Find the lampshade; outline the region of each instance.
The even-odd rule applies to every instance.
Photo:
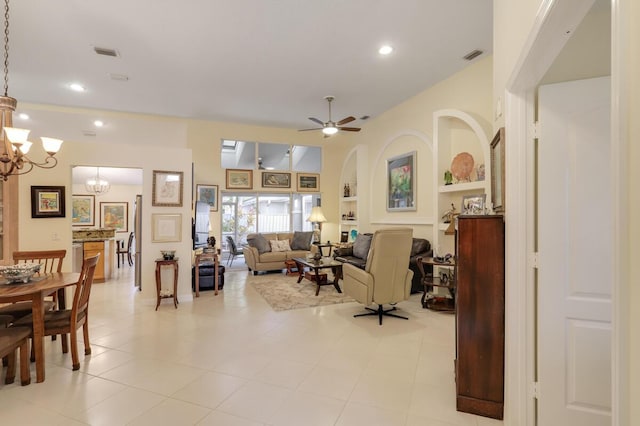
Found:
[[[327,220],[324,215],[322,211],[320,206],[317,206],[312,208],[310,216],[307,219],[308,222],[315,222],[320,223],[327,222]]]

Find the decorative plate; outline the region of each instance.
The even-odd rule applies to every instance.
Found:
[[[474,164],[474,160],[472,155],[467,152],[463,152],[456,155],[453,160],[451,164],[451,171],[454,177],[459,181],[470,181],[470,177],[473,170]]]

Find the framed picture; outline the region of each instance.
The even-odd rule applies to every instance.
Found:
[[[197,196],[196,201],[206,202],[210,207],[210,211],[218,211],[218,185],[211,185],[198,184],[196,187]]]
[[[486,194],[477,194],[475,195],[467,195],[462,198],[461,214],[466,215],[481,215],[485,214],[485,204]]]
[[[179,171],[161,171],[153,170],[152,195],[152,206],[181,207],[183,204],[183,172]]]
[[[32,218],[54,218],[65,217],[65,186],[31,186],[31,202]]]
[[[182,214],[152,214],[152,242],[181,242],[181,232]]]
[[[416,211],[416,150],[409,153],[394,157],[387,160],[387,211]]]
[[[497,213],[501,213],[505,211],[505,130],[504,127],[499,129],[491,143],[490,147],[491,169],[491,201],[493,210]]]
[[[100,227],[105,228],[114,229],[118,232],[128,232],[128,202],[100,202],[100,210],[101,214],[100,221]]]
[[[262,187],[267,188],[291,188],[291,173],[262,172]]]
[[[253,171],[246,169],[226,169],[226,189],[253,189]]]
[[[72,197],[72,226],[95,226],[95,195],[86,195],[74,194]]]
[[[307,173],[297,173],[297,192],[318,192],[320,188],[319,182],[320,176],[319,174]]]

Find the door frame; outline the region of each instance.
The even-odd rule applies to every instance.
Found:
[[[506,218],[506,341],[506,418],[511,424],[536,425],[535,389],[534,385],[536,357],[535,276],[535,159],[534,142],[535,92],[540,81],[567,40],[563,35],[564,31],[575,28],[581,21],[592,3],[578,0],[543,0],[537,14],[534,25],[505,89],[505,127],[509,142],[506,147],[506,198],[509,202]],[[629,306],[623,302],[629,298],[628,214],[626,207],[629,201],[628,191],[629,171],[624,161],[629,151],[629,139],[627,129],[629,76],[625,74],[625,56],[630,24],[630,0],[611,0],[612,20],[611,73],[611,108],[612,214],[615,225],[612,252],[613,257],[612,356],[612,425],[630,424],[628,339],[630,315]]]

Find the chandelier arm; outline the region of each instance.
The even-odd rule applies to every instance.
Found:
[[[34,166],[39,168],[48,169],[54,168],[58,162],[57,158],[53,156],[47,156],[44,162],[40,163],[35,162],[30,159],[25,155],[22,155],[22,159],[25,165],[30,165],[29,171],[33,169]],[[24,174],[28,172],[26,171],[19,174]]]

